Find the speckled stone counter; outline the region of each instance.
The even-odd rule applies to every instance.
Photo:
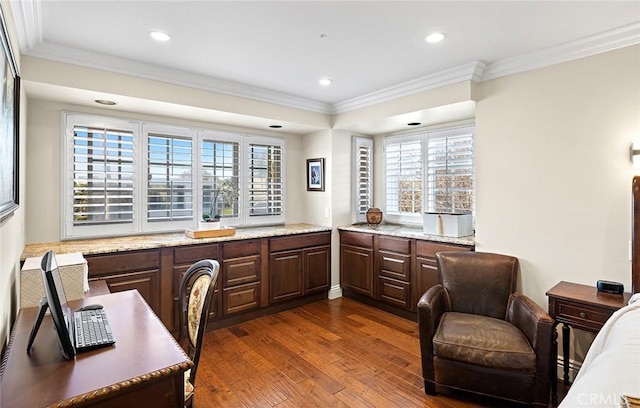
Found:
[[[298,234],[331,231],[330,227],[307,224],[284,224],[286,225],[238,229],[234,235],[222,237],[193,239],[188,237],[183,233],[173,233],[106,238],[54,242],[31,244],[26,245],[21,256],[21,260],[28,258],[41,256],[49,250],[53,250],[57,254],[80,252],[85,255],[98,254],[176,246],[249,239]]]
[[[338,228],[340,230],[394,236],[408,238],[438,242],[474,246],[475,244],[475,239],[474,235],[462,237],[450,237],[425,234],[422,229],[416,228],[410,228],[405,226],[389,224],[381,224],[376,227],[370,227],[365,224],[357,224],[355,225],[342,226]]]

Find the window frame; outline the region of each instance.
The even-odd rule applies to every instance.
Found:
[[[62,189],[61,200],[61,236],[62,240],[71,239],[114,236],[126,236],[149,233],[164,233],[180,231],[186,228],[197,228],[202,218],[203,209],[202,204],[202,144],[204,140],[216,140],[239,143],[238,164],[238,217],[223,217],[223,224],[236,227],[283,224],[285,220],[286,208],[286,140],[282,137],[259,135],[167,124],[156,123],[89,114],[62,111],[61,117],[62,151],[61,182]],[[73,132],[76,127],[91,127],[131,131],[133,138],[133,220],[129,223],[89,225],[73,225],[74,159],[74,149]],[[191,140],[192,146],[191,174],[193,187],[192,206],[192,219],[175,221],[151,221],[147,220],[149,163],[148,150],[148,137],[150,133],[177,137]],[[248,181],[249,165],[247,152],[251,143],[280,147],[281,153],[281,213],[273,216],[248,216]]]
[[[470,132],[472,140],[472,150],[473,154],[472,161],[472,209],[471,213],[475,216],[476,181],[475,172],[475,123],[469,123],[452,126],[426,129],[417,132],[398,134],[394,134],[384,137],[383,158],[383,197],[385,220],[391,223],[412,226],[422,226],[424,217],[422,216],[428,209],[428,199],[429,195],[428,186],[428,172],[429,168],[428,155],[428,141],[432,138],[436,138],[457,136],[465,132]],[[412,141],[420,141],[421,145],[421,178],[422,188],[421,209],[421,213],[396,213],[390,212],[387,197],[387,162],[388,146],[392,144]]]
[[[374,206],[374,182],[373,178],[374,154],[374,141],[370,138],[358,136],[353,136],[352,142],[352,223],[362,223],[366,222],[366,210],[361,212],[360,200],[361,196],[360,191],[360,186],[362,182],[362,175],[360,155],[360,147],[368,148],[370,153],[369,162],[365,171],[369,180],[367,194],[369,203],[369,208]]]

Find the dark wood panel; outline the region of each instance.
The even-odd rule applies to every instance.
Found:
[[[234,288],[223,289],[223,315],[230,315],[256,309],[259,307],[260,299],[260,283],[258,282],[232,287]]]
[[[407,282],[386,277],[380,277],[380,300],[389,304],[405,309],[411,309],[410,301],[411,297],[410,284]]]
[[[379,269],[380,267],[379,275],[393,278],[403,280],[407,282],[411,279],[411,257],[408,255],[403,255],[391,253],[383,251],[379,251]]]
[[[174,248],[173,263],[177,265],[188,263],[191,264],[204,259],[219,259],[219,244],[202,244],[200,245],[182,247],[178,247]]]
[[[341,284],[342,285],[352,290],[369,296],[373,296],[373,250],[356,247],[348,245],[341,245],[340,254],[340,262]]]
[[[274,253],[270,255],[270,302],[273,303],[279,302],[302,296],[303,292],[303,262],[302,251],[294,250],[296,251],[289,251]]]
[[[373,248],[373,234],[361,233],[345,231],[340,231],[340,243],[342,244],[355,246],[367,248]]]
[[[223,278],[222,283],[224,288],[261,280],[260,279],[260,255],[253,255],[239,258],[229,259],[225,259],[223,262],[223,272],[222,274]]]
[[[92,255],[86,256],[88,267],[89,277],[96,277],[104,275],[109,275],[124,272],[136,271],[152,269],[158,269],[160,265],[160,251],[156,249],[152,250],[121,252],[112,254]]]
[[[404,254],[411,254],[411,240],[403,238],[392,237],[384,236],[380,236],[378,242],[379,250],[389,251]]]
[[[304,292],[305,294],[328,290],[330,285],[331,251],[330,246],[323,246],[321,247],[305,250],[303,254],[304,258]]]
[[[251,240],[244,240],[236,242],[225,242],[223,245],[223,256],[225,259],[232,258],[236,258],[243,257],[251,255],[259,255],[260,251],[261,239],[253,239]]]
[[[416,240],[416,250],[418,256],[431,257],[435,257],[436,252],[447,251],[468,251],[473,250],[473,247],[464,245],[450,244],[438,243],[430,241]]]
[[[159,278],[160,270],[155,270],[143,271],[107,276],[104,279],[111,293],[119,292],[136,289],[158,316],[160,309],[160,295]]]
[[[270,239],[270,252],[277,252],[310,247],[328,245],[331,243],[331,232],[327,232],[285,236]]]

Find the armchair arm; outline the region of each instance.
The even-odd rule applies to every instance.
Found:
[[[541,403],[545,406],[548,402],[552,356],[552,352],[555,321],[550,315],[528,297],[521,293],[513,293],[509,299],[506,316],[506,320],[520,329],[528,339],[536,355],[536,385],[537,389],[535,393],[541,400],[533,403]],[[542,400],[546,396],[548,400]]]
[[[425,380],[434,381],[433,356],[433,339],[440,320],[443,314],[450,309],[448,298],[446,290],[439,284],[432,287],[422,295],[417,305],[417,312],[423,376]]]

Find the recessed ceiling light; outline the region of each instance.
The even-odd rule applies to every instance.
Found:
[[[445,37],[445,34],[439,32],[435,32],[425,37],[425,41],[429,43],[438,43],[442,41]]]
[[[319,84],[323,86],[328,86],[332,84],[333,80],[329,78],[323,78],[319,80]]]
[[[278,129],[282,128],[282,125],[269,125],[269,127],[274,129]]]
[[[418,126],[422,124],[419,122],[411,122],[406,125],[411,126]]]
[[[152,38],[158,41],[165,42],[170,40],[171,38],[169,35],[163,32],[157,31],[151,31],[149,34],[151,38]]]
[[[111,106],[116,105],[116,102],[108,100],[98,99],[97,99],[93,102],[103,105]]]

